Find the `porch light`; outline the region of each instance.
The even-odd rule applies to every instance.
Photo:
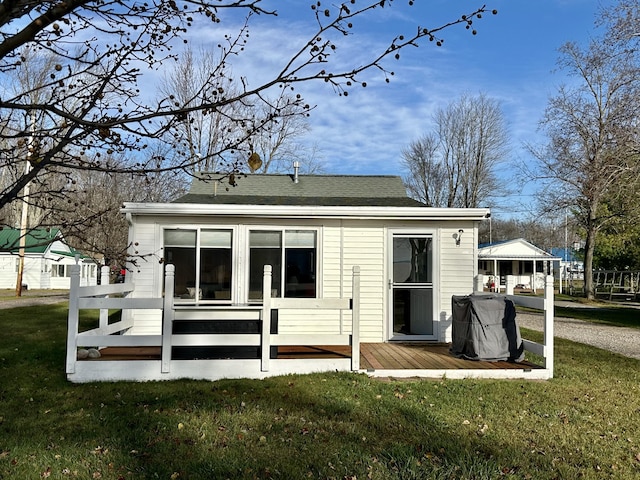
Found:
[[[463,229],[459,229],[458,232],[459,233],[454,233],[453,235],[454,241],[455,239],[456,246],[460,246],[461,238],[464,231]]]

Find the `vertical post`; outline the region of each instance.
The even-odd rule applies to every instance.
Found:
[[[100,309],[99,325],[99,329],[102,334],[107,334],[108,320],[108,309]],[[104,265],[101,269],[101,285],[109,285],[109,267]]]
[[[551,372],[551,377],[553,377],[554,359],[554,287],[553,276],[546,276],[545,286],[544,307],[544,319],[545,317],[544,334],[545,368]]]
[[[105,285],[110,283],[110,276],[109,274],[110,270],[109,266],[105,265],[101,267],[100,271],[101,285]]]
[[[163,321],[162,330],[161,370],[161,373],[169,373],[170,369],[172,344],[171,345],[172,329],[174,318],[174,312],[173,305],[174,301],[175,279],[175,266],[168,263],[165,267],[164,290],[164,296],[162,316]]]
[[[484,276],[481,274],[479,274],[474,277],[474,287],[473,291],[476,292],[482,293],[484,290],[484,284],[483,280]]]
[[[352,362],[352,371],[360,370],[360,266],[354,266],[352,270],[353,274],[352,281],[352,335],[351,344],[352,350],[351,354]]]
[[[516,282],[516,277],[512,275],[507,275],[505,280],[506,288],[506,295],[513,295],[514,293],[515,286]]]
[[[265,372],[269,370],[270,351],[271,317],[271,297],[272,275],[272,265],[264,265],[263,282],[263,298],[262,321],[261,350],[261,371]]]
[[[71,275],[70,282],[69,305],[67,343],[66,374],[70,374],[75,373],[75,366],[77,358],[77,343],[79,323],[79,297],[80,275],[80,265],[70,265]]]
[[[22,205],[19,244],[19,262],[16,283],[16,296],[20,297],[22,294],[22,287],[24,271],[25,255],[26,240],[28,221],[28,215],[30,188],[30,184],[28,180],[23,187]],[[35,126],[35,114],[32,110],[30,113],[30,133],[27,142],[27,157],[25,161],[25,168],[23,176],[27,177],[31,171]]]

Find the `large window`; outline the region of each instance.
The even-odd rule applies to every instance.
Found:
[[[175,268],[175,295],[184,299],[203,300],[231,300],[232,262],[232,230],[201,229],[199,230],[164,230],[164,259],[166,264],[173,264]]]
[[[284,297],[296,297],[315,298],[317,293],[316,274],[316,232],[312,230],[296,230],[270,231],[254,230],[249,233],[249,300],[262,299],[262,286],[264,265],[272,265],[272,296],[281,297],[284,291]]]

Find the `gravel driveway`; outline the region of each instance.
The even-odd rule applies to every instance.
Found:
[[[554,321],[554,336],[589,345],[614,352],[625,356],[640,359],[640,329],[592,323],[577,319],[556,317]],[[543,331],[543,315],[517,313],[517,319],[519,326],[539,331]],[[640,315],[640,309],[637,314]]]

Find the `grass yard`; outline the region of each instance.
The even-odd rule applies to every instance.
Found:
[[[567,341],[556,341],[556,379],[543,382],[476,380],[382,381],[360,375],[335,373],[279,377],[261,381],[126,383],[69,384],[64,373],[67,304],[0,310],[0,479],[296,479],[640,479],[640,362]]]

